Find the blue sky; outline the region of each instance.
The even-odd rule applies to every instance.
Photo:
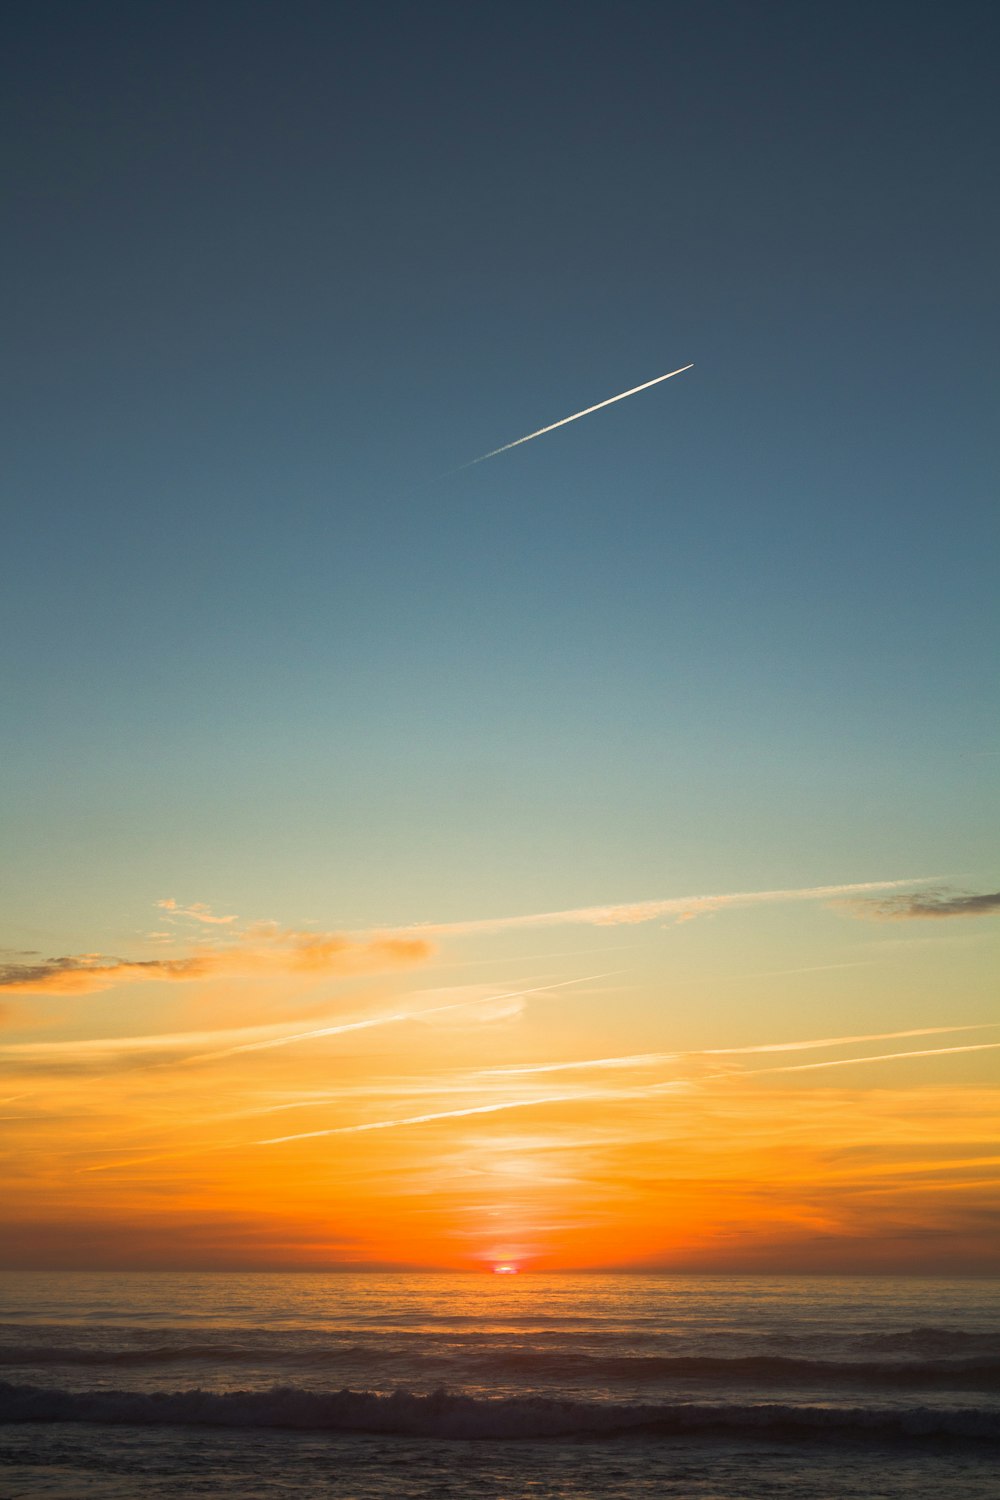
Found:
[[[15,7],[8,57],[14,211],[6,242],[11,318],[5,593],[15,909],[30,926],[45,901],[83,923],[150,887],[268,908],[283,899],[324,919],[395,920],[696,890],[928,873],[987,876],[996,837],[988,822],[997,738],[985,662],[995,624],[995,238],[992,7],[731,5],[479,7],[181,6]],[[691,359],[689,374],[473,470],[433,478],[479,453]]]

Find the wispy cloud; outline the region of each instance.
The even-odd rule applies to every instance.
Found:
[[[212,1116],[212,1122],[253,1118],[288,1111],[342,1105],[349,1099],[386,1101],[400,1099],[482,1093],[548,1074],[620,1071],[647,1072],[670,1065],[689,1070],[703,1059],[831,1048],[876,1041],[992,1029],[996,1030],[1000,1023],[986,1023],[981,1025],[919,1028],[908,1030],[684,1052],[657,1052],[463,1070],[430,1076],[376,1078],[367,1083],[339,1084],[335,1093],[324,1090],[296,1090],[296,1097]],[[402,1020],[421,1020],[428,1015],[477,1003],[461,1000],[447,1005],[387,1015],[280,1036],[256,1036],[248,1042],[210,1052],[197,1052],[188,1060],[207,1061],[383,1025]],[[634,1098],[705,1082],[705,1075],[694,1074],[611,1091],[583,1083],[559,1099]],[[123,1039],[132,1048],[155,1042],[171,1044],[190,1043],[191,1036]],[[756,1072],[796,1070],[780,1068],[707,1075],[711,1079],[751,1076]],[[505,994],[526,995],[562,987],[550,985]],[[414,1116],[386,1123],[415,1123]],[[524,1103],[539,1102],[537,1096],[527,1094]],[[920,1053],[900,1053],[885,1056],[914,1056]],[[72,1043],[56,1043],[56,1047],[72,1047]]]
[[[690,1051],[660,1052],[618,1055],[569,1061],[544,1062],[520,1065],[509,1065],[481,1070],[479,1076],[495,1078],[514,1077],[553,1072],[616,1069],[647,1069],[694,1059],[724,1056],[738,1056],[824,1049],[884,1040],[897,1039],[991,1029],[998,1029],[999,1023],[916,1028],[885,1033],[862,1034]]]
[[[686,896],[627,903],[612,904],[506,917],[491,917],[444,923],[413,924],[399,932],[442,936],[571,925],[612,926],[642,924],[667,915],[682,920],[724,909],[803,901],[818,901],[849,897],[861,897],[870,893],[920,885],[938,878],[933,876],[883,881],[761,891]]]
[[[244,977],[290,974],[358,974],[423,962],[431,956],[433,937],[574,925],[609,926],[638,925],[668,916],[680,921],[724,909],[791,902],[850,899],[850,911],[879,916],[939,916],[988,911],[1000,906],[1000,895],[949,897],[937,892],[922,896],[911,893],[874,902],[861,899],[874,892],[895,891],[937,878],[923,878],[749,892],[695,895],[454,922],[415,924],[405,928],[357,933],[297,931],[262,922],[237,933],[231,929],[234,916],[216,916],[201,902],[183,908],[171,897],[155,903],[167,915],[227,928],[225,944],[203,944],[193,953],[176,957],[130,958],[94,951],[43,958],[13,954],[0,964],[0,988],[23,993],[86,994],[144,981],[195,981],[219,976]]]
[[[412,1002],[395,1009],[353,1019],[340,1019],[304,1030],[291,1030],[280,1024],[230,1029],[69,1040],[22,1042],[0,1046],[0,1063],[105,1065],[133,1058],[143,1064],[161,1055],[170,1060],[192,1063],[217,1061],[334,1036],[375,1029],[409,1021],[422,1021],[449,1012],[480,1012],[486,1020],[494,1019],[496,1004],[583,983],[608,976],[597,974],[542,985],[495,992],[461,987],[461,997],[431,1006]]]
[[[302,932],[257,926],[241,936],[236,944],[222,948],[201,947],[194,955],[174,958],[130,959],[97,953],[61,956],[28,963],[0,964],[0,987],[16,992],[75,994],[100,992],[118,985],[148,981],[195,981],[218,976],[244,977],[292,975],[359,974],[419,963],[431,957],[432,944],[423,937],[385,935],[360,939],[342,934]]]
[[[1000,891],[977,894],[969,894],[939,889],[916,894],[903,894],[878,900],[852,900],[843,904],[854,915],[879,920],[937,919],[956,917],[989,915],[1000,911]]]
[[[173,898],[164,898],[156,902],[155,906],[166,913],[172,918],[186,918],[200,923],[212,925],[230,925],[238,920],[236,915],[217,916],[212,912],[211,907],[203,903],[194,903],[183,907]]]
[[[524,1077],[534,1075],[569,1071],[646,1069],[678,1061],[689,1054],[678,1052],[656,1052],[652,1053],[617,1055],[568,1061],[546,1062],[518,1065],[507,1065],[479,1070],[477,1077],[496,1079]]]
[[[369,1132],[422,1124],[443,1120],[498,1113],[514,1109],[568,1102],[577,1102],[580,1098],[579,1093],[569,1093],[495,1102],[453,1110],[437,1111],[408,1117],[363,1123],[305,1132],[257,1141],[255,1145],[274,1145],[318,1137]],[[586,1098],[594,1097],[591,1091]]]
[[[1000,1022],[965,1025],[927,1027],[895,1031],[884,1033],[860,1034],[812,1040],[750,1045],[733,1048],[708,1049],[702,1054],[707,1056],[782,1052],[818,1049],[885,1040],[944,1034],[998,1028]]]
[[[259,1140],[250,1144],[261,1146],[285,1144],[303,1140],[416,1126],[446,1120],[493,1114],[511,1110],[570,1103],[620,1102],[655,1098],[687,1091],[698,1085],[686,1078],[673,1078],[634,1086],[605,1088],[583,1087],[560,1094],[539,1094],[453,1109],[324,1128]],[[847,1058],[742,1071],[737,1075],[740,1079],[752,1079],[759,1074],[787,1073],[842,1066],[848,1066],[1000,1049],[1000,1041]],[[611,1059],[596,1061],[592,1066],[606,1066]],[[627,1060],[634,1065],[640,1062],[637,1058]],[[712,1075],[716,1082],[720,1075]]]
[[[552,1094],[527,1093],[516,1097],[398,1117],[316,1129],[255,1141],[252,1145],[267,1146],[332,1136],[365,1133],[519,1109],[567,1103],[623,1102],[657,1098],[698,1088],[699,1083],[719,1084],[720,1080],[752,1079],[759,1074],[794,1072],[821,1068],[1000,1049],[1000,1041],[786,1065],[709,1075],[700,1079],[683,1076],[611,1087],[583,1083],[569,1091]],[[691,1064],[700,1059],[841,1046],[879,1040],[988,1029],[989,1023],[984,1026],[922,1028],[902,1031],[689,1052],[637,1054],[576,1061],[489,1069],[466,1075],[470,1086],[483,1079],[514,1085],[530,1076],[558,1072],[615,1069],[647,1070],[669,1064]],[[389,1097],[393,1090],[384,1085],[371,1091]],[[428,1092],[444,1093],[438,1081],[428,1084]]]
[[[774,1067],[753,1071],[765,1073],[803,1071],[842,1066],[848,1066],[920,1057],[927,1057],[996,1049],[1000,1048],[1000,1042],[990,1042],[955,1046],[942,1048],[922,1049],[869,1056],[864,1056]]]
[[[449,1012],[483,1008],[486,1019],[492,1019],[495,1012],[491,1009],[498,1003],[583,983],[607,976],[603,975],[588,975],[575,979],[528,988],[524,987],[502,992],[470,997],[467,993],[460,999],[433,1006],[409,1006],[395,1011],[268,1039],[256,1040],[198,1056],[200,1061],[214,1060],[344,1033],[366,1030],[412,1020],[420,1021]]]

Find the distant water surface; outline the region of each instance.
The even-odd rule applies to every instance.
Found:
[[[8,1274],[0,1290],[0,1494],[2,1500],[222,1496],[243,1500],[479,1496],[500,1500],[623,1500],[627,1496],[728,1500],[769,1496],[798,1500],[885,1496],[897,1500],[996,1500],[1000,1467],[1000,1279],[756,1278],[624,1275],[66,1274]]]

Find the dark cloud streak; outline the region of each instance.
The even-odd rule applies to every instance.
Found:
[[[104,955],[51,957],[36,963],[0,963],[0,987],[18,991],[45,991],[66,992],[102,988],[116,979],[144,977],[178,978],[195,977],[198,970],[198,959],[160,960],[130,960]]]
[[[855,901],[848,904],[853,914],[879,920],[941,919],[955,917],[988,915],[1000,911],[1000,891],[977,894],[951,893],[947,889],[916,894],[900,895],[872,901]]]
[[[81,994],[104,990],[117,985],[146,980],[191,981],[221,976],[234,977],[345,974],[371,972],[424,962],[431,956],[432,944],[416,934],[376,936],[360,939],[345,934],[286,930],[267,924],[240,935],[239,940],[224,947],[202,947],[192,956],[133,960],[96,953],[47,958],[35,963],[11,962],[0,964],[0,989],[31,993]]]

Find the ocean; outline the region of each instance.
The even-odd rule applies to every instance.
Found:
[[[154,1497],[224,1497],[229,1500],[588,1500],[879,1500],[996,1500],[1000,1492],[1000,1280],[631,1275],[88,1273],[8,1273],[0,1289],[0,1500],[150,1500]]]

